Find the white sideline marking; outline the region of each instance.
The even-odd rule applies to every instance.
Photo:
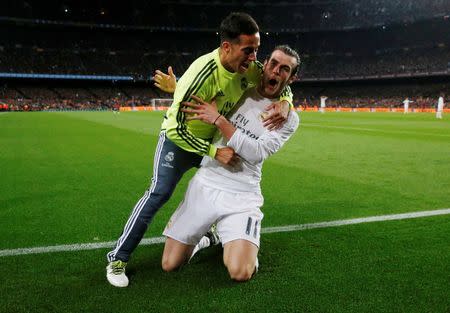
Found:
[[[41,247],[27,248],[23,248],[4,250],[0,250],[0,257],[8,256],[12,256],[33,254],[37,254],[55,252],[75,251],[90,250],[105,248],[111,248],[115,245],[116,241],[110,241],[108,242],[89,243],[81,244],[61,245]],[[165,237],[155,237],[151,238],[145,238],[141,241],[140,245],[149,245],[161,243],[165,242]]]
[[[276,227],[270,227],[262,229],[261,233],[268,233],[283,232],[296,231],[310,229],[332,227],[348,225],[373,222],[395,220],[409,219],[423,217],[450,214],[450,209],[446,208],[448,209],[444,209],[429,211],[423,211],[408,213],[388,215],[374,216],[370,217],[340,220],[325,222],[314,223],[297,225],[292,225]]]
[[[261,233],[271,233],[297,231],[319,228],[333,227],[382,221],[398,220],[424,217],[450,214],[450,208],[443,209],[428,211],[423,211],[408,213],[376,216],[361,218],[349,219],[315,223],[274,227],[269,227],[261,229]],[[75,251],[99,249],[104,248],[111,248],[115,245],[116,241],[110,241],[108,242],[90,243],[82,244],[62,245],[42,247],[12,249],[6,250],[0,250],[0,257],[46,253],[55,252]],[[162,243],[165,241],[165,237],[155,237],[151,238],[144,238],[139,245],[150,245]]]
[[[412,131],[408,131],[386,130],[382,130],[374,128],[354,127],[343,126],[329,125],[325,125],[314,123],[302,123],[301,126],[323,128],[345,129],[352,130],[363,131],[372,132],[376,132],[390,134],[401,134],[422,135],[431,136],[446,137],[450,137],[450,135],[444,134],[440,134],[428,133]]]

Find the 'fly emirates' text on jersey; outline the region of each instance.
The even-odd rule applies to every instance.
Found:
[[[214,159],[207,156],[203,157],[202,166],[198,171],[196,175],[199,179],[212,187],[229,191],[240,192],[260,192],[260,185],[262,170],[262,165],[265,159],[280,149],[281,147],[297,129],[299,124],[299,119],[298,115],[295,111],[291,111],[288,116],[288,119],[281,129],[270,131],[263,126],[262,119],[269,114],[265,109],[271,102],[277,100],[271,100],[260,95],[254,87],[245,92],[240,103],[237,104],[238,108],[229,118],[229,121],[236,127],[236,131],[228,142],[222,137],[216,138],[215,145],[219,147],[226,145],[233,148],[242,160],[239,165],[232,167],[223,165]]]

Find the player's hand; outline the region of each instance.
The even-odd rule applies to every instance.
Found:
[[[214,100],[210,103],[209,103],[194,95],[190,97],[197,102],[181,102],[182,106],[181,111],[186,113],[192,114],[185,119],[189,120],[199,120],[209,124],[214,124],[221,115],[217,110],[217,106]]]
[[[162,91],[173,94],[175,92],[176,84],[176,77],[173,71],[171,66],[169,66],[168,69],[168,74],[166,74],[159,70],[156,70],[155,73],[156,73],[153,79],[155,82],[155,86],[162,90]]]
[[[216,152],[215,159],[224,165],[233,166],[237,165],[240,161],[239,157],[231,147],[221,147],[223,148],[218,148]]]
[[[275,102],[266,107],[266,111],[272,111],[269,115],[262,120],[263,126],[268,128],[270,130],[280,129],[287,120],[290,109],[290,104],[285,100],[281,101]]]

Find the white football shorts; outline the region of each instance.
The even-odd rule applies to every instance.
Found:
[[[250,241],[259,248],[261,223],[263,218],[263,214],[260,209],[263,204],[263,198],[260,193],[250,192],[230,192],[209,186],[196,174],[190,182],[183,201],[181,203],[170,219],[163,233],[166,236],[185,244],[192,245],[196,245],[207,232],[210,228],[212,224],[217,223],[217,232],[223,245],[231,241],[239,239],[244,239]]]

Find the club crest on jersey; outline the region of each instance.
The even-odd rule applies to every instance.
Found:
[[[168,162],[172,162],[174,159],[174,154],[173,152],[169,152],[165,155],[164,160]]]
[[[248,82],[246,78],[244,76],[241,80],[241,89],[243,90],[247,89],[248,85]]]
[[[259,117],[261,121],[268,117],[269,116],[269,112],[265,111],[263,111],[259,116]]]
[[[174,153],[172,152],[168,152],[164,157],[165,162],[163,162],[162,161],[161,166],[169,168],[173,168],[173,165],[169,164],[174,160]]]

